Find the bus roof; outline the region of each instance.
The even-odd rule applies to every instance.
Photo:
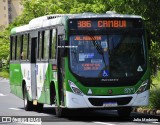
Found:
[[[11,34],[15,34],[20,32],[29,31],[29,25],[22,25],[24,26],[16,27],[11,29]]]
[[[25,31],[34,30],[38,28],[42,28],[51,26],[58,25],[56,24],[60,25],[64,24],[65,25],[67,19],[71,19],[78,18],[76,19],[85,18],[143,18],[140,16],[134,15],[122,14],[118,14],[114,12],[110,11],[109,11],[107,12],[105,13],[107,14],[99,14],[91,13],[75,14],[56,14],[48,15],[32,19],[29,23],[29,24],[22,26],[13,28],[11,31],[11,35],[12,34],[20,33]]]

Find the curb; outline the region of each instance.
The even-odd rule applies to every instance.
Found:
[[[134,110],[133,108],[133,112],[144,113],[145,114],[156,115],[160,115],[160,110],[154,109],[145,109],[139,108],[135,108]]]

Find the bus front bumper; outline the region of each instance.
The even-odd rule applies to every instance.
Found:
[[[66,107],[69,108],[107,108],[125,107],[132,106],[130,107],[139,106],[147,106],[149,103],[149,90],[148,90],[144,92],[139,94],[124,95],[110,96],[97,96],[79,95],[75,94],[71,92],[66,91]]]

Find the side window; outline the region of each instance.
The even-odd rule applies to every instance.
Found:
[[[24,34],[23,37],[23,44],[22,48],[24,49],[22,49],[21,58],[22,60],[26,60],[27,58],[28,44],[28,34]]]
[[[15,50],[16,40],[16,36],[12,36],[11,39],[11,47],[10,56],[11,60],[15,60]]]
[[[37,47],[37,59],[39,60],[40,59],[39,56],[39,52],[40,46],[39,48],[40,44],[40,32],[38,32],[38,36]]]
[[[29,33],[28,36],[28,46],[27,55],[27,59],[30,59],[31,55],[30,56],[31,52],[31,48],[30,43],[31,45],[31,38]]]
[[[49,56],[49,44],[50,34],[50,30],[46,30],[44,34],[44,38],[43,49],[43,59],[47,60]]]
[[[29,59],[30,55],[30,34],[28,34],[28,40],[27,49],[28,47],[27,52],[27,59]]]
[[[55,59],[56,57],[56,44],[57,38],[56,29],[53,29],[52,32],[51,47],[51,59]]]
[[[17,38],[17,46],[16,50],[17,52],[16,56],[16,60],[19,60],[20,59],[20,55],[21,51],[20,53],[21,49],[21,35],[18,35]]]
[[[42,53],[43,54],[42,48],[43,48],[44,34],[44,31],[40,32],[38,34],[38,48],[37,59],[39,60],[43,57]]]

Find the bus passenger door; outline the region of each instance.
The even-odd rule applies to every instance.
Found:
[[[58,48],[58,55],[57,60],[58,68],[57,66],[58,70],[58,90],[59,98],[60,102],[59,103],[60,105],[64,105],[64,84],[63,86],[64,80],[64,71],[65,73],[64,68],[64,58],[60,56],[62,55],[60,54],[61,52],[61,48]],[[58,29],[58,45],[56,46],[61,46],[61,41],[64,40],[64,36],[65,38],[64,33],[64,26],[59,26]]]
[[[32,99],[35,100],[37,99],[37,88],[36,73],[36,55],[37,41],[37,37],[33,37],[32,39],[31,37],[31,52],[30,56],[31,70],[31,91]]]

